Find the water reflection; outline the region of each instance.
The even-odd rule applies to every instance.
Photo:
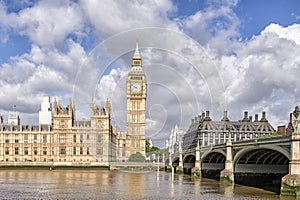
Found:
[[[209,200],[218,199],[237,199],[235,200],[260,199],[279,200],[280,196],[274,194],[274,193],[254,188],[237,185],[220,185],[216,180],[202,179],[186,175],[179,175],[175,174],[173,178],[171,173],[159,172],[138,173],[128,172],[111,172],[103,170],[55,170],[51,171],[43,170],[0,170],[0,199],[205,199]],[[289,200],[294,198],[281,198],[281,200]]]

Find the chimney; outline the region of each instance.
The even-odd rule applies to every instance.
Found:
[[[258,122],[259,121],[258,118],[258,114],[255,114],[255,121],[253,122]]]
[[[261,122],[268,122],[268,120],[266,118],[266,112],[263,111],[262,113],[262,117],[260,121]]]
[[[248,116],[248,112],[246,110],[244,113],[244,117],[242,121],[244,122],[248,122],[249,121]]]
[[[205,117],[205,113],[203,112],[202,112],[202,117],[203,121]]]
[[[223,118],[221,121],[229,121],[227,114],[227,111],[224,111]]]
[[[252,116],[249,116],[249,121],[252,122]]]
[[[205,121],[211,121],[209,114],[209,111],[206,111]]]

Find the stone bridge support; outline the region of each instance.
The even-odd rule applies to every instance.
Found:
[[[171,171],[173,166],[172,165],[172,158],[171,154],[169,154],[168,163],[166,163],[166,167],[165,165],[166,171]]]
[[[300,110],[298,106],[296,106],[295,110],[291,116],[291,120],[293,124],[294,131],[291,136],[291,151],[290,149],[291,155],[291,160],[289,166],[289,174],[285,176],[282,178],[281,187],[281,195],[284,195],[295,196],[300,199],[300,123],[299,125],[300,120],[298,120],[298,117],[300,113]]]
[[[182,151],[180,151],[179,156],[179,164],[176,168],[176,173],[183,173],[183,158]]]
[[[234,183],[234,173],[233,169],[234,169],[233,165],[232,152],[232,144],[231,139],[227,141],[226,146],[226,156],[225,169],[220,172],[220,182],[227,183],[231,184]]]
[[[200,176],[201,178],[201,169],[200,154],[199,141],[197,144],[195,155],[195,165],[193,168],[192,167],[191,174],[195,176]]]

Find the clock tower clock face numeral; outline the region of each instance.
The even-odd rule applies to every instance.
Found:
[[[139,92],[140,90],[141,92],[141,85],[139,83],[135,83],[131,85],[131,91],[135,93]]]

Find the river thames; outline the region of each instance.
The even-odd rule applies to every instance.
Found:
[[[141,172],[137,173],[121,171],[91,170],[0,170],[0,199],[203,199],[207,200],[226,199],[246,200],[251,199],[276,200],[280,199],[289,200],[295,198],[283,198],[271,192],[263,190],[239,185],[229,186],[221,185],[215,180],[194,177],[187,175],[174,175],[173,182],[171,173],[161,172]]]

